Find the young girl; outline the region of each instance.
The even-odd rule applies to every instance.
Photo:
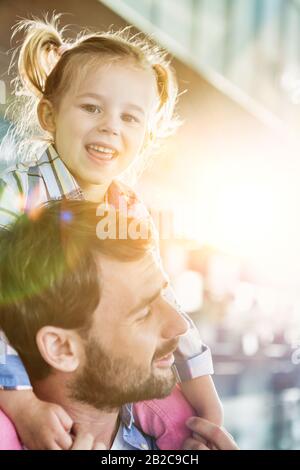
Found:
[[[174,122],[173,114],[177,95],[176,79],[163,53],[158,48],[136,37],[130,37],[128,32],[80,34],[74,42],[65,42],[59,29],[58,15],[49,20],[24,20],[18,24],[18,31],[24,29],[26,34],[20,50],[18,63],[19,77],[16,88],[22,104],[17,109],[19,121],[13,131],[13,138],[19,137],[18,146],[21,161],[13,168],[7,170],[0,181],[0,225],[11,223],[23,211],[31,211],[32,216],[38,216],[38,206],[47,200],[61,198],[83,198],[96,202],[106,201],[118,208],[122,199],[136,215],[142,207],[134,192],[119,180],[143,158],[154,143],[171,129]],[[210,375],[213,371],[209,349],[202,343],[197,330],[187,315],[190,326],[188,334],[183,337],[177,351],[174,371],[181,383],[167,399],[135,404],[135,418],[144,431],[156,437],[157,445],[162,449],[180,449],[184,440],[191,434],[184,422],[192,415],[199,415],[220,425],[222,421],[222,409]],[[69,449],[72,443],[69,431],[73,425],[70,418],[59,406],[39,401],[32,391],[26,372],[19,358],[3,340],[0,348],[6,349],[0,368],[0,406],[14,423],[25,446],[31,449]],[[47,147],[42,149],[33,162],[25,137],[34,137],[38,130]],[[172,292],[169,301],[174,302]]]

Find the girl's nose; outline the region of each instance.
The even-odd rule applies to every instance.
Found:
[[[98,125],[98,128],[99,132],[111,135],[119,135],[120,131],[120,125],[119,120],[115,117],[111,115],[109,115],[103,116]]]
[[[117,128],[110,126],[103,126],[99,128],[100,133],[104,133],[110,135],[119,135],[119,132]]]

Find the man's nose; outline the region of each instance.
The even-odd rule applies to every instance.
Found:
[[[162,335],[165,339],[169,339],[177,337],[184,335],[188,331],[189,327],[188,321],[184,318],[176,307],[172,304],[164,300],[164,313],[163,311],[164,321]]]

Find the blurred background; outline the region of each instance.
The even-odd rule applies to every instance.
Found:
[[[181,94],[178,104],[178,113],[184,122],[175,135],[168,139],[160,152],[138,181],[137,189],[150,208],[160,232],[163,259],[180,301],[197,325],[203,338],[212,348],[215,366],[215,383],[225,407],[225,424],[242,449],[300,449],[300,188],[299,135],[300,123],[300,0],[85,0],[0,0],[0,140],[9,124],[5,119],[5,111],[11,99],[10,76],[7,72],[11,56],[8,51],[18,43],[11,43],[11,27],[19,18],[53,11],[66,13],[60,24],[69,24],[68,32],[71,37],[87,26],[101,30],[133,25],[135,30],[149,34],[171,54],[178,77]]]

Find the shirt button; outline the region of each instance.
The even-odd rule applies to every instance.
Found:
[[[141,449],[146,450],[150,449],[149,448],[147,444],[143,443],[140,445]]]

